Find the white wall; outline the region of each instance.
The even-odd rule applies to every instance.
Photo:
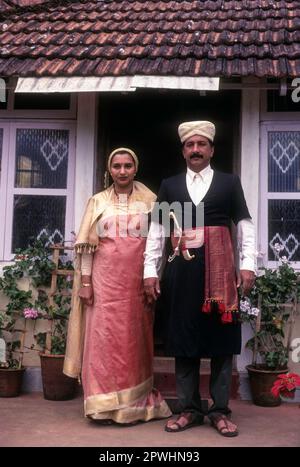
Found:
[[[245,195],[248,207],[258,234],[259,204],[259,170],[260,128],[259,124],[260,112],[260,90],[254,89],[242,89],[241,116],[241,180]],[[245,371],[245,366],[251,362],[252,352],[246,350],[244,346],[251,335],[251,330],[245,325],[242,326],[242,352],[237,358],[237,371]]]
[[[259,123],[260,115],[260,93],[259,89],[243,89],[242,94],[241,119],[241,180],[247,202],[248,207],[255,226],[258,228],[259,202],[259,171],[260,167],[259,163],[260,147],[260,127]]]
[[[79,228],[81,219],[88,199],[93,193],[95,169],[95,162],[97,135],[97,97],[96,93],[80,93],[78,96],[78,101],[76,150],[75,185],[75,199],[74,226],[76,234]]]

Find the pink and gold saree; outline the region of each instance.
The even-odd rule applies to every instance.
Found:
[[[146,305],[143,287],[143,255],[146,239],[145,232],[149,202],[143,205],[141,201],[141,189],[145,189],[148,196],[154,202],[154,196],[144,185],[138,184],[139,194],[137,203],[137,181],[133,193],[125,203],[117,199],[113,192],[96,222],[96,229],[98,240],[93,259],[92,278],[94,297],[93,305],[85,308],[85,333],[81,374],[84,393],[84,408],[86,416],[97,420],[109,419],[119,423],[128,423],[140,420],[145,421],[155,418],[162,418],[170,416],[170,410],[158,391],[153,388],[153,310]],[[74,364],[72,368],[72,353],[67,351],[65,366],[65,373],[74,376]],[[69,326],[70,338],[72,333],[70,320]],[[91,242],[81,242],[86,244]]]

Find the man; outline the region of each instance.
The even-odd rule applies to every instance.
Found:
[[[214,152],[215,125],[206,121],[184,122],[179,126],[178,131],[183,147],[183,154],[188,172],[163,180],[159,191],[158,202],[179,203],[184,213],[189,202],[191,207],[191,228],[181,232],[178,220],[173,215],[175,226],[171,235],[174,254],[170,256],[164,272],[164,285],[165,305],[167,313],[166,338],[167,353],[175,358],[176,388],[182,413],[175,419],[169,420],[165,428],[167,432],[177,432],[203,423],[204,418],[199,391],[199,378],[200,358],[205,357],[211,359],[210,393],[213,404],[207,413],[212,425],[221,435],[230,437],[238,434],[237,426],[227,418],[231,412],[228,406],[230,394],[233,354],[240,354],[241,342],[241,330],[238,315],[238,302],[237,287],[241,287],[243,295],[247,295],[254,284],[255,274],[255,240],[254,227],[244,197],[238,176],[212,170],[210,162]],[[158,270],[165,244],[166,228],[161,222],[152,220],[145,253],[144,285],[148,302],[152,303],[160,296],[160,286],[158,276]],[[240,276],[237,283],[230,232],[231,220],[236,224],[241,261]],[[204,226],[197,221],[197,207],[201,201],[204,205]],[[177,229],[177,241],[175,234]]]

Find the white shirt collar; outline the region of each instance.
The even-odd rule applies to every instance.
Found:
[[[213,173],[213,171],[210,165],[208,165],[208,166],[198,173],[201,177],[204,182],[208,179],[210,179]],[[191,169],[187,167],[187,179],[190,184],[192,184],[193,183],[196,172],[192,171]]]

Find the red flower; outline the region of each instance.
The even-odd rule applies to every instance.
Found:
[[[285,374],[280,374],[277,379],[274,383],[272,387],[271,392],[275,398],[281,395],[285,397],[293,398],[294,396],[295,390],[297,386],[300,386],[300,377],[298,374],[294,373],[289,373]]]

